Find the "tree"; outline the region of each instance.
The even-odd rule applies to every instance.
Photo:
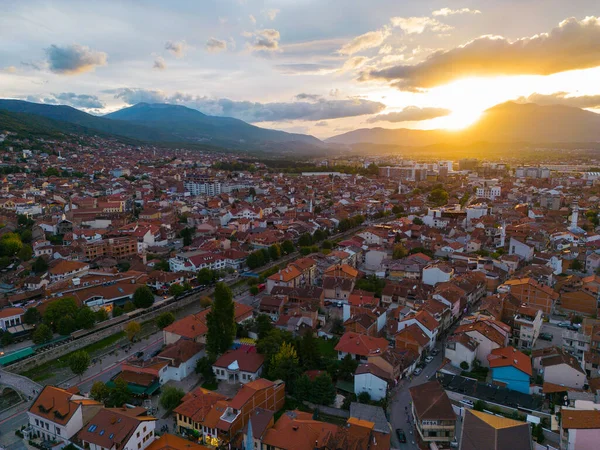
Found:
[[[21,261],[29,261],[33,255],[33,251],[31,246],[27,244],[24,244],[18,253],[17,256]]]
[[[124,312],[123,308],[122,308],[117,305],[116,304],[113,308],[112,313],[112,318],[121,316]]]
[[[318,368],[321,357],[319,349],[317,340],[314,336],[312,330],[307,330],[303,335],[299,343],[299,347],[300,359],[301,359],[303,368],[307,370]]]
[[[272,356],[269,366],[269,376],[273,379],[279,379],[284,381],[288,385],[293,384],[299,372],[299,361],[296,350],[291,343],[283,342],[280,347],[278,352]]]
[[[250,287],[250,294],[254,296],[255,296],[259,293],[259,289],[258,286],[254,285]]]
[[[473,409],[477,411],[482,411],[487,408],[485,407],[487,406],[485,402],[481,400],[477,400],[474,404]]]
[[[305,233],[300,236],[297,243],[301,247],[311,246],[313,244],[313,240],[310,234],[309,233]]]
[[[573,271],[577,271],[578,272],[583,270],[583,264],[577,259],[572,260],[572,261],[570,265],[570,269]]]
[[[207,315],[206,320],[208,329],[206,340],[206,349],[208,354],[211,358],[215,358],[229,349],[233,343],[236,334],[237,328],[235,321],[235,306],[233,300],[233,295],[229,287],[223,283],[217,283],[214,294],[215,300],[210,311]]]
[[[468,362],[464,361],[463,360],[460,364],[460,368],[465,371],[468,371],[470,367],[469,366]]]
[[[169,312],[164,312],[157,317],[156,322],[157,326],[161,329],[164,329],[175,321],[175,317],[173,313]]]
[[[180,403],[185,394],[183,390],[179,388],[172,386],[168,386],[164,388],[160,398],[160,403],[162,407],[168,411],[171,411],[177,407]]]
[[[400,259],[405,257],[408,253],[408,252],[405,247],[401,244],[397,244],[394,246],[393,253],[393,259]]]
[[[357,399],[359,403],[368,404],[371,402],[371,398],[370,394],[366,391],[365,391],[358,393]]]
[[[12,333],[6,331],[2,333],[2,337],[0,339],[0,344],[4,347],[5,347],[12,344],[14,341],[14,339]]]
[[[115,381],[115,387],[111,389],[107,400],[104,404],[108,407],[121,407],[125,404],[128,403],[131,397],[127,382],[121,378],[117,378]]]
[[[89,353],[83,350],[80,350],[75,352],[70,356],[69,361],[69,366],[72,372],[76,375],[82,376],[88,368],[90,364],[90,358]]]
[[[282,253],[287,255],[293,253],[295,249],[294,246],[293,242],[290,240],[285,240],[281,245],[281,249]]]
[[[42,318],[41,314],[37,308],[36,307],[32,307],[28,309],[27,310],[23,316],[23,320],[25,324],[32,325],[36,325],[40,322]]]
[[[72,324],[65,322],[63,325],[63,332],[68,327],[75,327],[73,318],[77,316],[78,306],[74,299],[69,297],[57,299],[51,302],[46,309],[43,315],[43,322],[50,326],[56,331],[58,329],[59,321],[68,317],[72,319]],[[72,331],[68,331],[67,335]]]
[[[153,305],[154,301],[154,295],[148,286],[142,286],[137,288],[133,296],[133,301],[134,305],[138,308],[147,308]]]
[[[105,321],[109,319],[108,314],[108,313],[105,308],[101,308],[95,312],[95,321],[97,322],[101,322]]]
[[[15,256],[23,248],[23,244],[19,235],[15,233],[5,233],[0,239],[0,255],[11,257]]]
[[[48,342],[52,339],[53,334],[51,329],[48,325],[42,323],[42,324],[38,325],[33,333],[32,338],[33,343],[37,345],[42,344]]]
[[[41,256],[39,256],[35,261],[32,266],[32,270],[36,273],[43,273],[47,271],[48,269],[48,265],[45,259]]]
[[[200,306],[203,308],[207,308],[211,306],[212,304],[212,300],[211,298],[207,296],[204,296],[199,299]]]
[[[352,358],[350,354],[347,354],[341,361],[338,370],[338,375],[340,379],[346,380],[350,380],[354,374],[358,366],[358,362]]]
[[[314,402],[318,404],[327,406],[331,405],[335,401],[336,395],[336,389],[331,377],[328,373],[323,373],[316,378],[313,384],[313,396]]]
[[[125,326],[125,330],[124,330],[130,342],[133,342],[136,336],[140,333],[141,329],[141,325],[137,322],[135,321],[131,321]]]
[[[169,288],[169,294],[176,297],[184,293],[185,292],[185,288],[182,285],[174,283]]]
[[[430,193],[428,197],[428,201],[432,203],[436,206],[441,206],[446,204],[448,200],[449,195],[448,194],[443,188],[439,187],[434,189],[430,192]]]
[[[263,339],[274,329],[273,324],[271,319],[268,315],[264,314],[259,314],[255,321],[255,326],[256,324],[258,338],[259,340]]]
[[[532,436],[534,437],[538,444],[542,445],[544,443],[545,439],[543,428],[541,424],[532,424]]]
[[[203,376],[205,382],[212,382],[215,380],[215,376],[212,367],[215,361],[207,356],[204,356],[197,361],[195,369],[195,372]]]
[[[423,223],[424,223],[422,219],[418,217],[415,217],[413,220],[413,224],[418,225],[423,225]]]
[[[295,396],[299,400],[311,399],[311,395],[313,390],[313,384],[309,377],[305,374],[302,374],[297,380],[294,389]]]
[[[207,285],[211,283],[214,279],[213,271],[211,269],[207,268],[203,268],[198,272],[197,277],[198,283],[201,285]]]
[[[67,336],[77,329],[76,320],[70,315],[66,315],[68,316],[61,317],[58,321],[57,325],[56,330],[59,334],[63,336]]]
[[[168,272],[170,271],[170,267],[168,262],[165,260],[160,260],[160,261],[154,264],[154,269],[161,271]]]
[[[123,306],[123,312],[126,313],[132,312],[136,310],[136,307],[134,303],[130,301],[127,301]]]
[[[333,243],[331,241],[327,240],[323,241],[323,242],[321,246],[323,250],[324,249],[329,250],[333,248]]]
[[[281,254],[281,250],[279,245],[275,244],[274,244],[269,247],[269,253],[271,260],[275,261],[276,260],[280,258]]]
[[[96,381],[92,386],[90,392],[91,397],[95,400],[99,402],[104,403],[108,399],[110,394],[110,390],[103,381]]]
[[[76,326],[86,329],[90,329],[94,326],[96,319],[96,315],[88,306],[84,306],[77,312],[76,317]]]

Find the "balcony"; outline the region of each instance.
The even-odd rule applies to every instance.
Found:
[[[221,417],[221,420],[223,420],[229,423],[233,423],[238,416],[240,415],[240,411],[234,409],[230,407],[227,407],[225,411]]]

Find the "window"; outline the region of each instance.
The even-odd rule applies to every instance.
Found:
[[[56,427],[55,429],[56,435],[60,436],[61,435],[61,431],[60,428]]]
[[[141,443],[138,443],[137,448],[140,449],[141,449]]]
[[[39,426],[39,420],[37,419],[35,419],[35,422],[36,426]]]
[[[140,432],[138,431],[136,435],[138,439],[140,436]]]

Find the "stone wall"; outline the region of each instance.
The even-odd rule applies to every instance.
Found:
[[[146,322],[154,319],[164,312],[173,311],[177,310],[199,300],[200,297],[208,294],[204,293],[196,293],[150,312],[138,316],[132,319],[98,331],[78,339],[69,341],[64,344],[35,354],[30,357],[14,363],[4,368],[5,371],[16,373],[20,373],[73,352],[124,330],[125,326],[132,321],[140,322]]]

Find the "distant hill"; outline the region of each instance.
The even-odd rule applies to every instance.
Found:
[[[513,143],[519,142],[542,143],[600,142],[600,114],[576,108],[559,105],[542,106],[535,104],[523,104],[508,102],[487,109],[478,121],[466,129],[454,132],[442,130],[387,129],[383,128],[359,129],[326,139],[325,143],[348,145],[363,143],[382,145],[413,146],[425,146],[441,144],[466,145],[477,142]]]
[[[147,142],[179,143],[200,143],[249,150],[279,151],[300,150],[314,151],[323,146],[322,142],[313,136],[289,133],[257,127],[240,120],[231,118],[210,116],[189,108],[177,105],[141,103],[112,113],[102,117],[92,115],[68,106],[40,104],[17,100],[0,100],[0,110],[37,115],[64,123],[75,124],[90,130]]]

